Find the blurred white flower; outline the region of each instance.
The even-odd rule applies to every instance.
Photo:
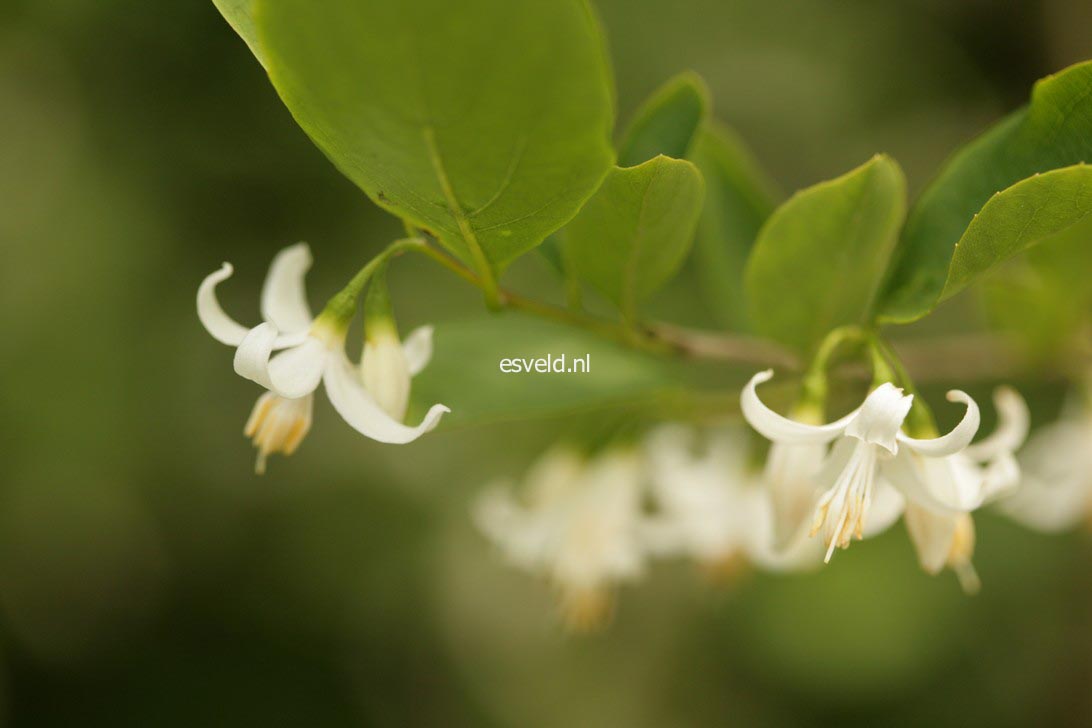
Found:
[[[818,425],[797,422],[778,414],[764,405],[758,397],[755,387],[773,377],[770,370],[755,375],[742,391],[741,404],[744,417],[757,431],[775,443],[795,447],[834,444],[815,473],[816,489],[821,492],[813,511],[812,534],[822,532],[827,549],[824,560],[829,561],[836,547],[848,547],[852,537],[863,538],[870,520],[869,512],[878,490],[877,480],[880,466],[891,462],[899,453],[900,445],[924,459],[943,458],[963,450],[975,435],[979,424],[978,407],[970,397],[959,391],[950,391],[947,399],[964,403],[967,409],[962,421],[948,434],[934,439],[914,439],[900,431],[912,403],[912,398],[890,383],[881,384],[868,395],[861,407],[833,423]],[[914,498],[914,494],[903,492],[904,496]],[[794,524],[786,523],[786,529],[791,530]]]
[[[260,474],[270,453],[292,454],[310,427],[314,392],[322,381],[335,410],[357,431],[376,441],[398,444],[410,442],[434,428],[448,408],[435,404],[416,428],[402,424],[409,385],[392,394],[385,385],[404,375],[406,380],[424,368],[431,355],[431,328],[425,326],[411,333],[401,351],[397,366],[386,365],[387,371],[402,366],[405,371],[365,380],[343,351],[349,317],[326,313],[313,318],[305,295],[304,278],[312,263],[308,245],[301,243],[280,251],[273,261],[261,293],[262,322],[249,330],[224,313],[216,297],[216,286],[231,276],[234,268],[227,263],[204,279],[197,293],[198,318],[213,337],[224,344],[237,347],[234,362],[235,372],[270,390],[258,400],[244,430],[258,449],[256,469]]]
[[[585,631],[603,624],[611,614],[613,586],[641,575],[645,556],[640,537],[642,469],[638,453],[628,449],[615,449],[588,460],[570,449],[558,448],[545,453],[526,475],[521,498],[514,495],[509,484],[489,486],[474,503],[473,516],[481,531],[496,544],[513,565],[545,577],[559,590],[562,614],[569,628]]]
[[[1075,398],[1066,408],[1059,420],[1037,430],[1019,457],[1022,474],[1020,486],[1012,495],[999,502],[999,508],[1017,522],[1039,531],[1054,532],[1071,529],[1083,523],[1092,525],[1092,413],[1082,401]]]
[[[650,483],[655,512],[644,520],[643,535],[649,550],[660,555],[684,554],[694,558],[714,574],[731,574],[738,565],[751,564],[764,568],[783,570],[812,566],[820,562],[821,552],[816,541],[801,537],[779,549],[774,548],[773,513],[768,492],[748,463],[746,435],[740,429],[722,430],[711,436],[702,454],[694,454],[694,431],[682,425],[666,425],[653,432],[647,439],[645,448],[649,463]]]
[[[975,592],[979,587],[979,581],[971,562],[974,546],[974,526],[970,512],[1016,488],[1020,480],[1020,470],[1014,454],[1027,436],[1029,417],[1025,401],[1011,388],[999,388],[993,396],[998,415],[998,427],[990,436],[954,454],[937,458],[924,457],[908,448],[902,451],[884,468],[884,474],[907,498],[905,521],[923,570],[934,575],[947,566],[952,568],[966,592]]]

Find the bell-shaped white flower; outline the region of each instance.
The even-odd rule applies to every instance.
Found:
[[[204,279],[197,293],[198,316],[209,333],[220,342],[237,347],[234,362],[235,372],[265,387],[271,394],[260,397],[245,430],[259,449],[257,468],[260,472],[269,453],[294,451],[310,427],[313,393],[323,382],[332,405],[352,427],[373,440],[395,444],[409,443],[435,427],[448,408],[435,404],[415,428],[402,423],[404,403],[397,417],[376,400],[395,401],[386,390],[372,392],[344,351],[349,316],[331,314],[330,309],[314,318],[307,303],[303,280],[312,261],[308,246],[302,243],[283,249],[274,259],[260,295],[263,322],[249,330],[224,313],[216,297],[216,286],[231,276],[234,268],[227,263]],[[411,333],[401,351],[407,379],[423,369],[431,355],[431,328],[424,327]],[[398,391],[397,400],[409,395]]]
[[[584,630],[599,626],[611,615],[613,586],[641,575],[645,556],[640,538],[642,482],[641,462],[635,451],[614,449],[589,461],[569,449],[559,448],[546,453],[527,473],[521,499],[506,483],[489,487],[477,500],[473,509],[475,521],[484,534],[494,542],[513,565],[546,577],[559,590],[562,615],[570,628]]]
[[[972,592],[977,590],[979,583],[971,561],[974,545],[974,527],[970,512],[1016,488],[1020,480],[1020,470],[1014,453],[1026,439],[1029,417],[1025,401],[1011,388],[999,388],[993,396],[998,415],[998,427],[991,435],[959,452],[943,457],[925,457],[908,449],[901,452],[885,467],[884,474],[907,498],[905,521],[923,570],[934,575],[947,566],[954,570],[965,590]]]
[[[683,554],[694,558],[713,574],[731,574],[741,565],[750,564],[776,570],[805,568],[819,562],[821,554],[816,541],[801,536],[775,550],[773,515],[769,494],[748,463],[746,435],[738,429],[721,431],[712,436],[703,453],[694,453],[694,431],[681,425],[666,425],[653,432],[646,441],[645,449],[649,464],[651,494],[657,511],[645,519],[644,537],[651,551],[661,555]]]
[[[1003,512],[1017,522],[1039,531],[1056,532],[1071,529],[1083,523],[1092,526],[1092,415],[1082,399],[1075,398],[1067,406],[1060,419],[1037,430],[1020,454],[1021,481],[1018,489],[998,504]]]
[[[377,404],[392,417],[401,421],[405,416],[409,400],[411,376],[405,352],[394,328],[380,332],[373,336],[369,335],[365,343],[361,363],[361,374],[366,389],[374,394]]]
[[[870,508],[876,495],[876,484],[880,465],[894,459],[902,446],[927,458],[943,457],[960,451],[969,444],[978,428],[979,414],[977,406],[969,396],[959,391],[948,392],[949,400],[965,403],[967,409],[961,422],[949,434],[933,439],[914,439],[900,431],[912,404],[912,398],[890,383],[882,384],[871,392],[860,407],[837,421],[823,425],[812,425],[787,418],[768,408],[757,396],[756,386],[772,377],[770,370],[755,375],[742,391],[741,404],[744,417],[757,431],[775,443],[796,446],[834,444],[815,474],[816,487],[821,492],[814,509],[812,533],[822,533],[827,548],[825,560],[829,561],[836,547],[847,547],[853,537],[864,538]]]

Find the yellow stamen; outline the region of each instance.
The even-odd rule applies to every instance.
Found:
[[[313,399],[311,395],[298,399],[286,399],[271,392],[267,392],[259,398],[244,428],[244,434],[251,439],[258,452],[255,464],[255,470],[258,475],[264,474],[268,456],[278,452],[289,456],[296,450],[310,429],[311,423]]]
[[[614,604],[612,595],[608,589],[603,587],[567,588],[562,587],[559,605],[564,625],[570,632],[584,634],[599,631],[608,624],[613,616]]]
[[[955,573],[964,591],[968,594],[977,593],[981,587],[981,582],[973,565],[972,560],[975,544],[975,530],[973,520],[970,514],[962,514],[957,521],[950,550],[946,563]]]
[[[742,552],[735,550],[713,558],[699,562],[699,567],[703,575],[711,582],[721,585],[731,585],[737,582],[750,571],[750,562]]]

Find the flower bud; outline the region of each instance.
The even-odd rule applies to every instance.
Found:
[[[385,266],[377,270],[369,288],[365,304],[365,341],[361,364],[361,372],[364,386],[384,411],[399,422],[404,420],[409,401],[411,374],[393,316],[385,276]]]

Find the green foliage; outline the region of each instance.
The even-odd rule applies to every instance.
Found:
[[[636,167],[615,169],[608,175],[601,188],[567,227],[564,241],[566,255],[578,276],[598,289],[617,305],[626,319],[636,320],[638,303],[661,287],[680,267],[690,247],[702,202],[704,185],[699,170],[690,162],[660,156]]]
[[[583,0],[414,0],[410,2],[358,2],[354,0],[257,0],[258,31],[272,81],[300,125],[336,165],[380,206],[435,234],[445,246],[489,279],[504,265],[536,245],[571,218],[600,183],[612,160],[609,138],[613,118],[611,82],[600,32]]]
[[[780,194],[736,134],[725,126],[713,123],[703,128],[697,138],[690,156],[703,175],[706,186],[705,200],[697,229],[694,248],[695,271],[704,299],[721,322],[736,331],[749,329],[743,283],[745,265],[759,230],[774,209]]]
[[[976,214],[993,195],[1038,172],[1074,165],[1092,159],[1092,61],[1071,67],[1036,83],[1029,106],[1014,113],[954,156],[910,212],[900,256],[880,307],[883,321],[912,322],[929,312],[946,290],[954,247]],[[989,252],[963,252],[978,258],[989,257]]]
[[[693,140],[707,117],[710,109],[709,92],[704,82],[697,73],[685,72],[674,77],[659,88],[648,98],[637,112],[622,138],[618,151],[618,166],[629,167],[643,163],[659,155],[682,159],[687,157]]]
[[[627,403],[677,387],[680,381],[679,373],[656,357],[637,354],[587,332],[519,315],[506,315],[444,324],[434,334],[434,356],[428,367],[413,381],[413,401],[426,407],[439,401],[453,409],[444,419],[444,426],[502,420],[535,418]],[[549,356],[564,355],[569,363],[576,357],[590,356],[588,373],[507,373],[500,371],[500,360],[511,357],[528,360]]]
[[[1092,168],[1082,164],[1037,175],[1018,183],[990,199],[971,223],[957,245],[949,268],[947,280],[940,299],[944,300],[959,292],[971,282],[997,265],[1032,246],[1061,232],[1092,214]]]
[[[745,146],[732,131],[709,118],[711,103],[706,85],[697,73],[685,72],[668,81],[644,102],[623,137],[619,150],[619,166],[627,166],[643,162],[658,154],[692,160],[705,178],[706,191],[695,239],[696,274],[704,296],[719,320],[738,330],[746,329],[745,303],[742,288],[743,269],[751,247],[761,225],[773,210],[778,195]]]
[[[710,105],[708,91],[703,80],[695,72],[685,72],[674,77],[653,92],[636,113],[619,145],[618,166],[627,167],[638,165],[660,155],[676,158],[685,158],[699,129],[708,115]],[[557,271],[570,278],[574,275],[564,257],[562,240],[565,234],[563,230],[549,237],[539,249],[543,255]]]
[[[809,354],[829,330],[842,325],[867,322],[905,214],[905,181],[901,170],[893,160],[881,155],[841,177],[800,191],[776,210],[762,228],[745,272],[745,287],[751,319],[758,331],[804,354]]]
[[[247,45],[260,63],[265,67],[266,63],[258,39],[257,29],[254,18],[254,7],[257,0],[211,0],[226,20]]]

